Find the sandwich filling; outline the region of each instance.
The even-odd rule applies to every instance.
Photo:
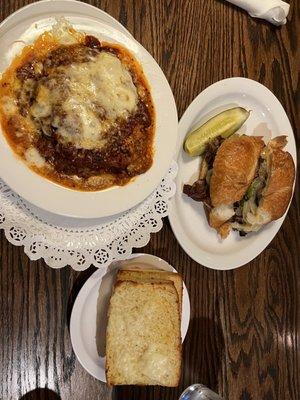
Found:
[[[202,157],[199,179],[192,185],[185,184],[183,188],[183,193],[190,197],[194,200],[199,202],[203,202],[206,213],[212,213],[220,219],[229,223],[232,229],[239,231],[240,236],[244,236],[251,231],[257,231],[264,224],[268,222],[269,217],[259,209],[259,205],[267,180],[267,163],[264,152],[261,153],[258,162],[254,179],[245,194],[241,200],[231,205],[223,205],[213,208],[212,202],[210,196],[210,181],[213,169],[213,164],[219,148],[225,139],[218,137],[208,144]]]

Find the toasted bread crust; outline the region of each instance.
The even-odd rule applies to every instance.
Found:
[[[183,286],[181,274],[157,269],[141,269],[136,266],[135,267],[131,267],[119,270],[117,276],[117,281],[124,281],[126,280],[138,282],[160,282],[173,281],[173,282],[178,293],[180,312],[182,311],[182,304]]]
[[[231,223],[227,222],[225,223],[218,228],[217,230],[220,235],[222,239],[225,239],[229,234],[231,230]]]
[[[234,214],[234,210],[232,206],[226,206],[223,205],[216,207],[211,210],[209,216],[209,222],[210,226],[216,229],[220,228],[223,224],[229,220]]]
[[[270,215],[270,221],[275,220],[283,216],[287,208],[292,195],[295,176],[295,166],[291,154],[271,145],[269,146],[266,154],[268,174],[268,177],[265,188],[262,194],[262,198],[260,202],[259,207]]]
[[[241,200],[254,177],[260,153],[264,146],[263,140],[259,137],[251,137],[244,135],[240,136],[234,136],[224,141],[219,148],[213,164],[213,171],[210,184],[210,196],[214,207],[221,205],[229,205]]]
[[[208,221],[210,226],[213,228],[218,230],[220,227],[224,222],[223,220],[217,217],[211,212],[210,212],[208,216]]]

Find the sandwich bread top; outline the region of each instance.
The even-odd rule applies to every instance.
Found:
[[[215,207],[222,205],[230,205],[242,199],[248,188],[254,178],[260,154],[264,146],[264,143],[261,137],[252,137],[244,135],[242,136],[233,136],[223,142],[219,148],[213,164],[213,170],[210,185],[210,193],[212,204]]]

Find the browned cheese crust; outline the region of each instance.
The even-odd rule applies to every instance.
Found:
[[[234,136],[224,141],[221,145],[214,160],[213,169],[210,186],[210,194],[213,206],[215,207],[222,204],[229,205],[241,200],[250,184],[254,178],[259,156],[264,144],[263,140],[259,137],[249,137],[244,135],[242,136]]]

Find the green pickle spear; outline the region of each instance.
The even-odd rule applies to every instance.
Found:
[[[248,118],[251,112],[241,107],[236,107],[222,112],[208,120],[208,121],[194,131],[187,135],[184,144],[184,149],[188,154],[192,156],[196,156],[201,155],[204,151],[207,144],[212,140],[219,136],[227,138],[236,132],[244,123]]]

